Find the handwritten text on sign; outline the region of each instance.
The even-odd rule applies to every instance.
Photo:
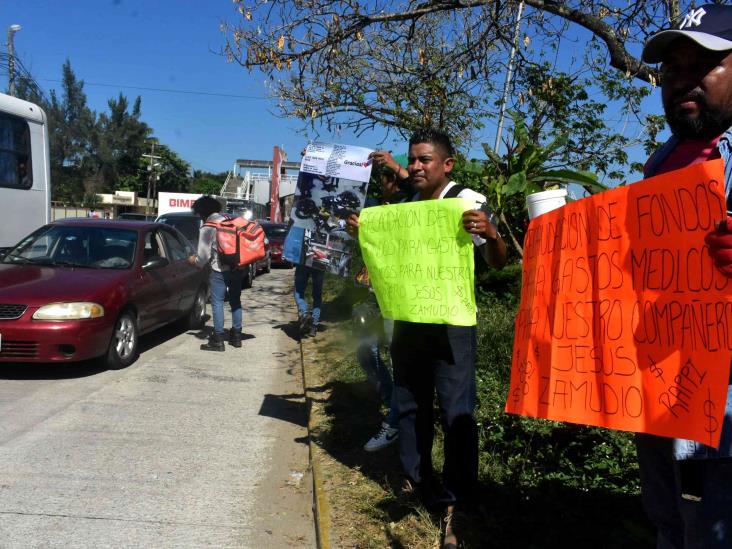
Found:
[[[387,318],[414,322],[459,325],[476,325],[473,264],[473,245],[471,237],[462,227],[462,214],[474,204],[462,199],[443,199],[413,202],[362,209],[359,221],[359,240],[366,265],[382,314]]]
[[[732,282],[716,270],[704,244],[704,236],[727,214],[723,194],[723,169],[721,160],[697,165],[571,203],[532,220],[525,238],[521,304],[516,319],[510,391],[505,410],[525,415],[696,440],[714,447],[719,443],[732,350]]]

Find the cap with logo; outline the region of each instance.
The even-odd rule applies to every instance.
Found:
[[[643,48],[642,60],[647,63],[657,63],[662,61],[668,46],[676,39],[682,37],[688,38],[706,50],[721,51],[732,50],[732,5],[706,4],[697,8],[693,8],[683,17],[675,28],[661,31],[650,37]]]

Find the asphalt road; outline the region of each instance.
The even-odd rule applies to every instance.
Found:
[[[104,371],[91,362],[73,366],[0,365],[0,547],[231,547],[244,548],[315,547],[311,484],[308,466],[306,415],[297,342],[289,335],[296,315],[291,293],[293,270],[275,270],[256,279],[254,288],[243,292],[245,340],[241,349],[227,348],[225,354],[198,350],[206,334],[167,328],[142,338],[142,352],[137,362],[122,371]]]

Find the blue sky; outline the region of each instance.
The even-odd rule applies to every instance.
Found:
[[[266,97],[262,76],[227,62],[217,53],[225,42],[219,27],[222,21],[236,22],[238,16],[234,4],[227,0],[0,0],[0,37],[12,23],[23,26],[14,39],[16,53],[44,89],[58,88],[62,65],[68,57],[78,78],[84,80],[89,106],[96,111],[105,111],[107,100],[122,92],[132,100],[139,94],[142,98],[142,115],[161,142],[171,147],[196,169],[218,172],[232,169],[236,158],[270,159],[274,145],[280,145],[295,161],[309,137],[373,148],[380,147],[406,153],[404,143],[388,141],[382,144],[383,134],[367,134],[359,139],[347,135],[301,134],[302,122],[279,118],[270,113],[273,105]],[[485,131],[469,155],[483,157],[479,142],[494,144],[496,121],[487,121]],[[137,87],[202,93],[182,93],[135,89]],[[660,100],[657,91],[647,104],[658,107]],[[3,74],[0,81],[5,89],[7,75]]]
[[[297,121],[278,118],[268,112],[271,106],[266,96],[261,76],[251,75],[239,65],[229,64],[217,53],[225,42],[218,25],[224,20],[235,21],[237,16],[232,0],[0,0],[0,34],[4,43],[8,26],[15,24],[23,26],[14,39],[16,54],[44,89],[59,88],[62,64],[68,58],[77,77],[84,80],[89,107],[97,111],[107,110],[107,100],[122,92],[132,100],[139,94],[142,98],[142,117],[154,130],[161,142],[171,147],[195,168],[216,172],[230,170],[237,158],[271,159],[274,145],[282,146],[292,159],[299,160],[299,153],[308,138],[295,132],[303,126]],[[245,97],[228,97],[135,89],[131,86],[235,95]],[[2,88],[6,89],[7,75],[2,74]],[[361,140],[361,146],[376,146]]]

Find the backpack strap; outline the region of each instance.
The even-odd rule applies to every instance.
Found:
[[[466,189],[466,187],[462,185],[456,183],[446,192],[442,198],[457,198],[462,191]]]

